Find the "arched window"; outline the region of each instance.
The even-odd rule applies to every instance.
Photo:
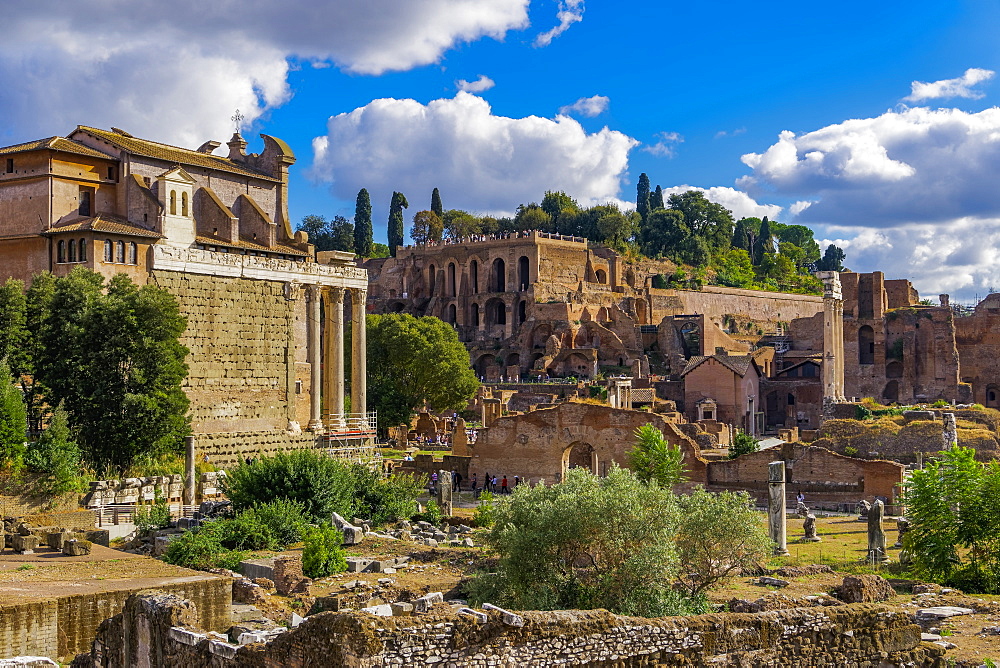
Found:
[[[428,292],[428,296],[434,296],[436,277],[436,267],[432,264],[429,268]]]
[[[492,289],[495,292],[506,292],[506,274],[505,263],[502,258],[495,259],[493,264]]]
[[[529,260],[527,256],[520,256],[518,263],[518,289],[522,291],[526,290],[530,282],[529,269]]]
[[[87,261],[87,239],[79,239],[79,261],[83,262]]]
[[[76,262],[77,258],[77,248],[75,239],[70,239],[68,243],[68,262],[72,263]]]
[[[517,324],[523,324],[526,319],[526,301],[522,300],[518,303],[517,320]]]
[[[181,215],[185,217],[189,215],[188,210],[189,210],[188,203],[188,192],[182,192],[181,199],[181,211],[182,211]]]
[[[607,284],[607,273],[602,269],[597,269],[596,274],[597,282],[600,284]]]
[[[125,245],[124,241],[119,240],[116,244],[116,262],[123,264],[125,263]]]
[[[170,215],[176,215],[177,209],[176,195],[176,191],[171,190],[169,197],[169,207]]]
[[[478,263],[476,260],[472,260],[470,264],[470,280],[473,294],[479,294],[478,268]]]
[[[457,321],[457,309],[455,304],[449,304],[447,312],[448,322],[454,325]]]
[[[865,325],[860,328],[858,332],[859,362],[862,365],[871,365],[875,363],[875,348],[874,331],[872,327]]]
[[[137,244],[134,242],[130,242],[129,246],[128,263],[133,265],[137,265]]]
[[[113,263],[114,259],[113,250],[113,242],[109,239],[104,240],[104,261],[107,263]]]
[[[475,303],[471,304],[471,324],[477,328],[480,324],[480,314],[479,305]]]
[[[59,240],[57,246],[57,263],[65,263],[65,252],[66,252],[64,240]]]
[[[448,264],[447,284],[448,296],[454,297],[457,296],[456,275],[456,266],[454,262]]]

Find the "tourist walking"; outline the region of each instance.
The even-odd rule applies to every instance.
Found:
[[[504,475],[502,479],[501,488],[501,493],[504,494],[508,494],[509,492],[508,485],[508,481],[506,475]]]

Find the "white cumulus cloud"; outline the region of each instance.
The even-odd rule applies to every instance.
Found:
[[[707,188],[685,185],[681,185],[663,189],[664,201],[672,194],[679,194],[692,190],[703,191],[707,200],[723,206],[732,211],[735,221],[748,216],[761,218],[767,216],[772,220],[776,220],[782,212],[782,207],[778,205],[759,203],[745,192],[729,187],[718,186]]]
[[[512,118],[494,115],[487,101],[460,91],[454,98],[434,100],[425,105],[411,99],[381,99],[328,119],[327,134],[313,139],[314,163],[310,173],[318,181],[329,182],[334,196],[352,201],[360,187],[368,188],[375,203],[388,202],[392,191],[402,191],[416,207],[438,186],[447,208],[458,208],[485,213],[509,213],[520,203],[539,201],[545,190],[563,190],[586,206],[616,199],[628,164],[629,151],[638,144],[632,137],[606,128],[590,134],[575,120],[566,116]]]
[[[560,0],[557,15],[559,24],[547,31],[537,36],[535,43],[535,47],[541,47],[548,46],[557,37],[566,31],[575,23],[582,21],[585,7],[584,0]]]
[[[981,91],[973,90],[974,86],[991,79],[995,75],[995,71],[979,68],[969,68],[961,77],[930,82],[912,81],[911,86],[911,94],[902,100],[909,102],[919,102],[930,99],[945,98],[962,98],[979,99],[984,95]]]
[[[656,134],[657,141],[653,144],[645,146],[642,150],[655,156],[673,158],[676,154],[676,148],[678,144],[683,142],[684,138],[679,133],[673,132],[661,132]]]
[[[593,96],[579,99],[571,105],[564,106],[559,109],[559,113],[565,115],[578,115],[586,117],[596,117],[607,110],[611,99],[607,96],[595,95]]]
[[[329,0],[324,2],[252,0],[223,0],[207,3],[196,0],[179,0],[169,3],[139,3],[128,0],[44,0],[32,3],[8,3],[3,10],[5,38],[0,44],[0,106],[6,114],[0,140],[24,139],[68,132],[78,123],[122,127],[142,136],[193,146],[209,139],[224,139],[233,130],[229,118],[238,107],[250,123],[268,110],[285,102],[291,95],[287,80],[290,61],[303,60],[319,67],[332,64],[348,72],[373,75],[434,63],[454,45],[489,37],[501,40],[508,31],[528,27],[527,0],[383,0]]]
[[[495,86],[495,81],[484,75],[479,75],[478,79],[470,82],[464,79],[457,80],[456,85],[457,89],[464,92],[475,93],[483,92],[492,88]]]

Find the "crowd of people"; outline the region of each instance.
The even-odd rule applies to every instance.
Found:
[[[488,491],[494,494],[511,494],[513,489],[524,482],[521,477],[516,475],[509,479],[507,475],[492,475],[487,472],[480,481],[478,473],[473,473],[468,483],[467,491],[471,491],[477,497],[484,491]],[[462,491],[463,477],[457,470],[453,469],[450,474],[452,490],[456,491]],[[439,477],[438,472],[433,472],[429,478],[428,491],[432,496],[436,494]]]

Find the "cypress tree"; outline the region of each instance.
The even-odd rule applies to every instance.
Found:
[[[430,210],[436,214],[439,218],[443,219],[444,214],[442,200],[438,188],[434,188],[431,197],[431,206]]]
[[[637,190],[637,211],[640,215],[643,222],[647,219],[650,208],[650,182],[646,173],[641,173],[638,181]]]
[[[662,187],[658,184],[655,190],[650,197],[650,210],[653,211],[660,209],[665,208]]]
[[[368,191],[362,187],[358,194],[356,202],[356,210],[354,224],[354,252],[363,257],[371,257],[373,249],[373,233],[371,216],[372,210]]]
[[[390,252],[393,257],[395,256],[397,247],[403,245],[404,239],[404,223],[402,210],[408,207],[408,203],[404,195],[399,192],[394,192],[391,200],[387,233]]]

